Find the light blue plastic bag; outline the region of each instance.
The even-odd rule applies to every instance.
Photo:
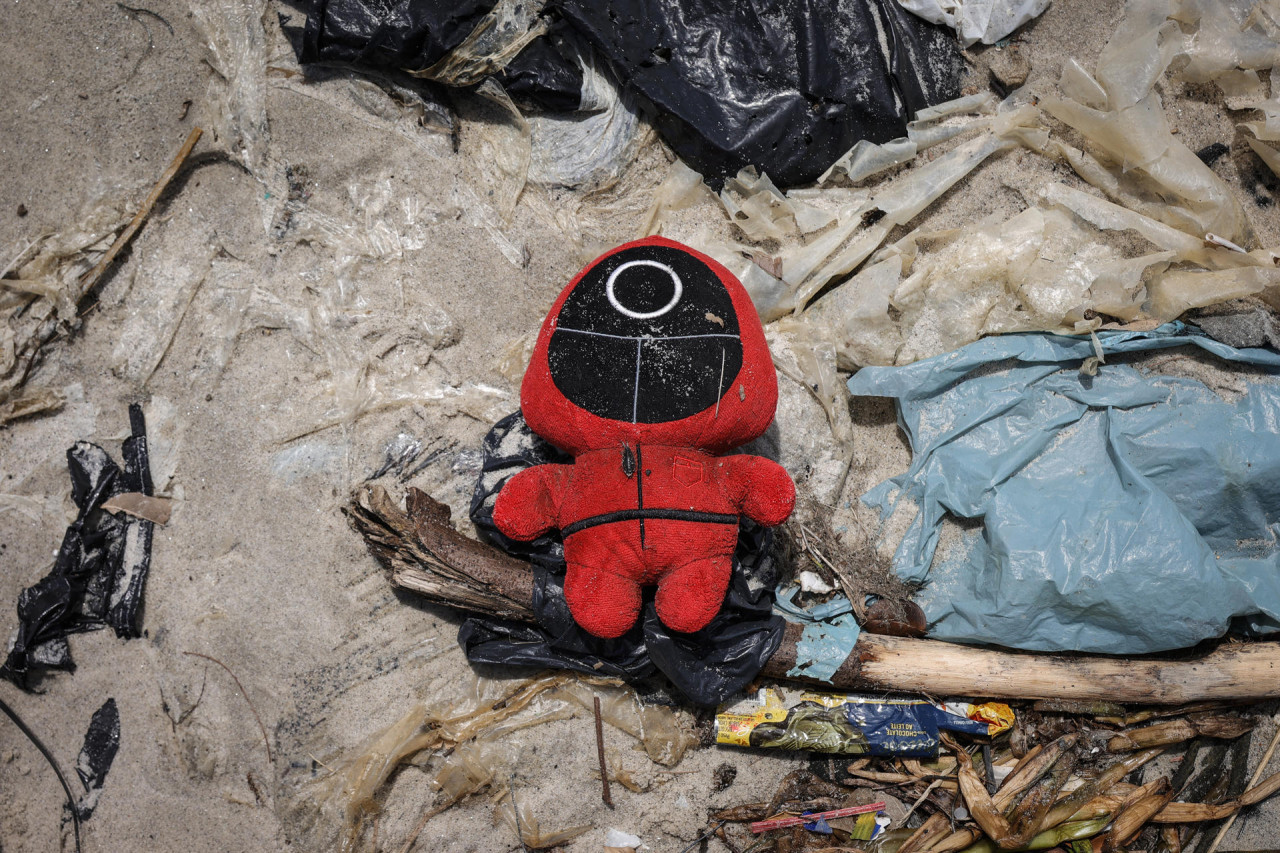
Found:
[[[895,555],[895,571],[905,579],[929,582],[918,598],[938,639],[1038,650],[1074,650],[1133,654],[1187,647],[1225,632],[1232,617],[1244,617],[1256,631],[1280,629],[1280,356],[1268,349],[1235,350],[1176,323],[1148,333],[1100,332],[1101,347],[1109,355],[1194,344],[1224,359],[1265,367],[1248,373],[1247,394],[1228,402],[1194,379],[1153,374],[1122,364],[1103,364],[1094,378],[1078,372],[1083,359],[1095,355],[1092,339],[1036,334],[987,338],[947,354],[902,367],[863,368],[848,383],[853,395],[894,397],[914,455],[909,471],[870,490],[862,499],[887,517],[897,509],[916,513]],[[934,560],[943,518],[946,513],[981,521],[945,559]]]

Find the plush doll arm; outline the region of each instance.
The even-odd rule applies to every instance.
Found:
[[[559,500],[563,483],[573,470],[573,465],[544,464],[529,468],[515,475],[501,489],[494,506],[494,522],[503,534],[518,541],[530,541],[551,530],[559,527]]]
[[[795,501],[795,486],[785,469],[780,465],[768,459],[756,456],[741,455],[726,457],[722,460],[727,477],[727,490],[732,499],[738,503],[741,514],[765,526],[777,526],[787,519],[793,509]]]

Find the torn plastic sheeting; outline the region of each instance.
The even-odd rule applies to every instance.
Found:
[[[1088,193],[1053,183],[1039,192],[1040,206],[1027,209],[1002,222],[989,220],[964,228],[938,232],[916,231],[879,251],[855,276],[829,290],[799,318],[811,337],[831,341],[841,369],[851,370],[863,365],[904,364],[955,349],[986,335],[1040,330],[1073,335],[1102,327],[1106,316],[1126,321],[1175,319],[1187,310],[1255,294],[1271,299],[1280,293],[1280,274],[1271,251],[1240,252],[1182,231]],[[1135,232],[1161,251],[1124,258],[1114,236],[1103,232]],[[1125,252],[1134,243],[1124,240]]]
[[[751,252],[744,245],[696,234],[687,242],[718,260],[742,281],[763,321],[767,323],[802,308],[830,282],[852,271],[878,249],[894,227],[909,222],[964,177],[992,156],[1021,144],[1035,148],[1042,145],[1047,132],[1037,124],[1037,112],[1032,107],[1017,107],[1007,100],[985,134],[961,144],[939,157],[875,188],[874,194],[851,190],[847,202],[836,211],[837,224],[805,244],[793,242],[778,251],[782,276],[775,277],[750,259]],[[726,208],[732,218],[735,210]]]
[[[571,826],[563,829],[544,831],[529,805],[523,802],[516,804],[510,793],[496,805],[494,811],[494,823],[502,822],[519,840],[519,847],[526,850],[546,850],[558,847],[584,834],[595,827],[589,824]]]
[[[375,5],[359,0],[313,0],[303,3],[308,18],[294,46],[300,63],[341,62],[387,70],[411,70],[426,78],[439,77],[441,82],[457,81],[459,85],[474,85],[484,76],[478,67],[477,39],[468,43],[469,37],[489,35],[480,52],[493,56],[485,70],[492,73],[506,69],[524,50],[508,56],[503,47],[524,40],[518,22],[531,28],[542,3],[520,4],[519,14],[511,5],[488,0],[465,0],[459,3],[417,2],[410,0]],[[573,75],[577,69],[553,52],[536,57],[551,63],[544,74],[516,62],[504,88],[535,100],[545,93],[550,96],[550,108],[564,108],[566,94],[578,95],[582,82]],[[453,62],[448,61],[458,48],[471,62]],[[505,16],[492,13],[506,10]]]
[[[483,469],[472,499],[470,517],[481,536],[511,555],[531,562],[534,572],[533,607],[539,624],[532,626],[494,618],[471,617],[460,627],[458,640],[470,662],[558,668],[637,681],[660,670],[690,701],[711,706],[753,679],[782,641],[783,619],[770,613],[777,570],[770,554],[771,532],[743,520],[729,589],[719,614],[705,629],[688,635],[669,631],[658,619],[649,589],[640,620],[628,633],[617,639],[595,638],[575,624],[563,594],[564,556],[559,534],[549,534],[529,543],[512,541],[498,531],[492,520],[493,501],[507,479],[530,465],[569,462],[570,458],[530,431],[518,411],[498,422],[485,439]]]
[[[797,643],[795,666],[788,672],[789,676],[829,681],[852,651],[861,631],[852,613],[852,606],[845,596],[836,596],[827,602],[805,609],[796,604],[793,599],[800,589],[793,588],[785,591],[778,590],[775,608],[788,621],[803,625],[803,632]]]
[[[907,367],[863,369],[848,382],[853,395],[894,397],[914,452],[909,471],[870,490],[862,499],[888,517],[911,518],[895,556],[895,570],[902,578],[930,583],[918,597],[936,638],[1046,651],[1071,650],[1131,654],[1182,648],[1224,633],[1236,616],[1258,631],[1280,630],[1279,544],[1280,516],[1280,385],[1267,379],[1280,373],[1280,355],[1265,349],[1233,349],[1175,323],[1152,332],[1100,332],[1097,336],[1106,355],[1190,346],[1263,371],[1237,400],[1225,400],[1195,379],[1146,373],[1125,364],[1102,364],[1095,378],[1081,376],[1079,366],[1095,353],[1092,339],[1029,334],[990,338]],[[935,558],[946,514],[983,523],[948,554]]]
[[[827,183],[837,174],[843,173],[850,182],[857,183],[872,175],[909,161],[920,151],[961,134],[977,131],[990,125],[990,118],[983,116],[968,119],[956,124],[940,124],[954,116],[965,113],[994,113],[997,102],[995,95],[989,91],[958,98],[917,111],[914,121],[907,123],[907,135],[881,144],[861,140],[835,162],[819,179],[819,183]]]
[[[114,698],[109,698],[92,716],[75,768],[86,792],[76,806],[81,820],[88,820],[96,807],[119,747],[120,737],[120,720],[118,708]]]
[[[823,228],[836,221],[836,215],[826,210],[814,207],[794,197],[784,195],[766,175],[758,175],[752,166],[740,171],[735,178],[727,180],[719,196],[731,220],[743,230],[749,238],[758,241],[773,238],[797,237]]]
[[[683,727],[675,710],[671,707],[643,702],[633,689],[596,683],[589,679],[574,679],[566,682],[555,694],[567,696],[587,711],[594,711],[594,699],[601,699],[601,716],[603,721],[641,741],[645,753],[653,762],[670,767],[679,764],[687,750],[697,744],[697,737]]]
[[[796,664],[787,674],[792,677],[801,677],[829,681],[848,657],[857,641],[860,629],[852,614],[846,614],[829,621],[804,624],[802,635],[796,642]]]
[[[1060,85],[1066,97],[1041,99],[1042,109],[1082,134],[1101,155],[1102,160],[1056,141],[1055,149],[1083,179],[1132,208],[1197,236],[1211,231],[1246,245],[1253,236],[1240,204],[1223,181],[1172,134],[1154,86],[1174,60],[1185,53],[1188,40],[1172,18],[1181,6],[1173,0],[1130,0],[1116,32],[1100,54],[1093,76],[1073,61],[1067,62]]]
[[[139,637],[143,591],[150,566],[153,522],[127,516],[119,519],[103,509],[102,504],[115,495],[127,492],[153,493],[142,408],[134,403],[129,408],[132,435],[122,443],[123,471],[99,446],[80,440],[67,453],[73,499],[80,511],[68,527],[50,573],[20,594],[17,607],[18,625],[0,676],[29,691],[33,676],[45,669],[74,669],[67,636],[110,625],[121,638]]]
[[[530,116],[528,120],[531,133],[531,157],[528,178],[536,184],[578,188],[587,193],[611,187],[633,161],[642,140],[648,137],[641,131],[639,114],[631,96],[618,88],[603,63],[588,50],[583,50],[576,57],[581,69],[583,84],[580,110],[567,116],[552,113]]]
[[[942,31],[905,12],[893,0],[793,0],[780,6],[684,0],[680,2],[645,0],[606,4],[558,0],[559,11],[613,63],[624,86],[644,97],[656,109],[655,127],[683,159],[714,180],[754,164],[784,187],[811,182],[859,139],[881,142],[904,135],[906,121],[917,110],[955,96],[963,69],[957,50]]]
[[[967,48],[980,41],[984,44],[991,45],[1003,40],[1017,29],[1040,15],[1048,8],[1050,0],[897,0],[903,7],[928,21],[953,28],[963,45]]]
[[[842,595],[835,596],[827,601],[808,608],[802,607],[794,602],[795,596],[801,591],[801,587],[792,587],[785,590],[777,589],[774,607],[787,621],[806,624],[827,621],[851,612],[852,606],[848,598]]]
[[[1268,69],[1280,64],[1280,29],[1277,25],[1275,5],[1254,0],[1184,0],[1173,14],[1179,22],[1196,25],[1194,37],[1187,40],[1185,48],[1189,62],[1177,72],[1180,78],[1194,83],[1216,80],[1238,69],[1257,70]]]
[[[462,50],[477,28],[508,34],[493,63],[497,79],[517,100],[563,110],[570,81],[583,79],[564,37],[556,38],[561,23],[608,59],[624,91],[641,98],[656,111],[655,125],[675,152],[715,182],[754,164],[784,187],[809,183],[861,138],[880,143],[902,136],[914,111],[956,96],[964,61],[946,32],[904,11],[892,0],[788,0],[780,6],[728,5],[700,0],[631,0],[606,4],[559,0],[548,6],[551,33],[534,39],[512,58],[509,49],[545,25],[540,18],[517,36],[520,26],[498,26],[486,1],[447,5],[434,0],[404,0],[379,6],[350,0],[312,0],[297,48],[300,62],[340,61],[384,69],[411,69],[447,83],[464,79],[440,73],[452,51]],[[497,16],[531,22],[530,14],[515,15],[516,3],[510,14]],[[484,66],[464,62],[470,72]]]

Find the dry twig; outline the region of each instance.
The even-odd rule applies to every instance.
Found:
[[[81,284],[81,294],[90,294],[118,255],[130,242],[146,220],[161,195],[179,171],[203,133],[202,128],[196,127],[191,130],[179,151],[146,198],[138,211],[128,225],[115,240],[101,259],[86,275]]]
[[[602,787],[602,801],[608,808],[613,808],[603,741],[603,729],[600,698],[594,695],[594,719],[597,749]]]
[[[215,663],[225,670],[233,680],[249,707],[258,725],[263,738],[269,763],[274,763],[274,759],[265,727],[258,712],[237,676],[226,664],[214,657],[202,653],[190,651],[182,651],[184,655],[198,657]]]

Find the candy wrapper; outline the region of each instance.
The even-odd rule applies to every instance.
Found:
[[[992,737],[1012,727],[1015,715],[1007,705],[996,703],[975,704],[959,701],[936,703],[923,699],[801,692],[765,687],[749,697],[720,707],[715,720],[717,743],[761,748],[800,750],[850,755],[929,757],[937,755],[940,731],[953,731]]]

